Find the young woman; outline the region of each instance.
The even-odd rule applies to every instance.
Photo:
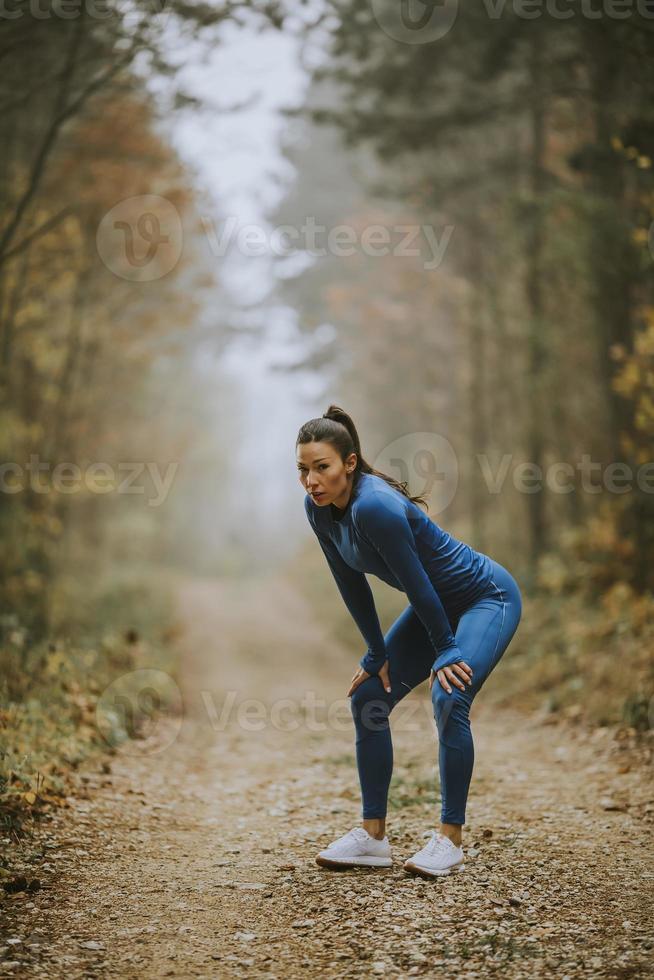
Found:
[[[439,829],[426,831],[427,843],[403,865],[406,871],[430,877],[463,870],[462,829],[474,759],[469,713],[472,701],[506,649],[521,618],[521,593],[513,577],[503,566],[455,538],[434,523],[419,506],[425,499],[409,495],[405,485],[373,469],[362,457],[358,435],[351,417],[332,404],[324,415],[301,426],[295,449],[300,480],[306,491],[305,509],[342,597],[368,646],[348,689],[355,728],[356,759],[362,796],[362,823],[334,841],[315,858],[322,867],[390,866],[393,860],[385,826],[393,760],[389,715],[395,705],[427,677],[439,736],[439,767],[442,799]],[[383,636],[372,593],[364,573],[372,573],[407,595],[409,604]]]

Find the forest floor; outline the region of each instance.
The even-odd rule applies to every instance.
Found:
[[[292,977],[639,977],[654,976],[654,856],[651,837],[654,814],[651,748],[622,729],[584,729],[573,723],[496,707],[493,696],[501,687],[501,663],[472,706],[476,759],[464,832],[465,872],[431,881],[408,875],[401,862],[424,844],[420,832],[438,826],[437,736],[426,682],[407,696],[392,715],[395,764],[387,829],[394,853],[393,868],[330,871],[315,864],[315,853],[361,821],[347,686],[357,664],[327,636],[300,595],[283,580],[246,582],[184,581],[178,591],[184,711],[179,717],[166,716],[144,737],[126,741],[106,763],[80,766],[76,795],[25,839],[15,859],[16,870],[41,881],[41,889],[0,896],[0,976],[81,978]]]

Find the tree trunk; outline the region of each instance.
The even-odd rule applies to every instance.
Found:
[[[531,155],[529,171],[529,191],[530,197],[527,221],[527,263],[525,288],[527,301],[527,387],[531,400],[527,413],[527,453],[529,462],[540,468],[544,478],[544,373],[547,366],[542,271],[544,236],[543,201],[546,188],[544,166],[545,138],[545,109],[543,93],[543,66],[542,39],[533,34],[530,66],[531,76]],[[527,495],[528,520],[530,537],[529,554],[529,570],[532,581],[535,577],[538,560],[547,546],[545,515],[545,492],[542,488]]]

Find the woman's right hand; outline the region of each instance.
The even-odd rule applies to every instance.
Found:
[[[351,679],[350,687],[346,696],[350,696],[361,683],[372,675],[359,667]],[[379,670],[377,674],[381,681],[385,691],[390,693],[391,688],[388,670],[388,661],[387,659]]]

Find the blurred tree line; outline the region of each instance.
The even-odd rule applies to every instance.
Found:
[[[418,258],[327,255],[284,286],[308,331],[325,322],[335,326],[334,340],[316,350],[311,366],[332,363],[343,402],[354,408],[370,444],[424,428],[425,418],[455,445],[463,487],[446,514],[476,546],[508,562],[532,587],[551,574],[551,556],[559,554],[560,588],[625,582],[636,592],[654,588],[654,472],[652,450],[654,431],[654,180],[654,22],[634,8],[621,20],[602,14],[590,20],[573,1],[569,19],[555,19],[543,10],[527,19],[515,5],[498,5],[492,18],[486,5],[459,4],[453,25],[434,41],[414,30],[408,43],[393,36],[394,5],[388,0],[365,6],[344,0],[327,0],[322,17],[306,37],[311,44],[319,34],[327,56],[313,61],[311,96],[289,141],[288,153],[299,172],[297,186],[278,214],[280,222],[314,214],[328,226],[344,221],[361,232],[372,224],[432,226],[439,238],[450,228],[443,264],[429,270],[424,240]],[[492,494],[482,478],[481,453],[491,473],[501,472],[502,455],[537,466],[543,475],[540,492],[516,492],[508,478],[501,494]],[[544,482],[549,466],[569,463],[574,492],[556,493]],[[587,480],[599,490],[585,489],[580,466],[585,453],[596,467]],[[610,492],[601,484],[605,473],[627,491]],[[349,154],[339,161],[332,149],[339,139]]]
[[[116,490],[129,475],[120,465],[151,461],[163,469],[189,457],[204,436],[197,421],[215,396],[210,378],[203,393],[192,361],[200,334],[199,312],[207,290],[218,291],[206,249],[199,249],[201,200],[165,134],[161,119],[194,103],[175,81],[176,68],[169,61],[171,25],[179,40],[197,38],[242,15],[270,24],[275,4],[187,5],[181,0],[163,5],[95,3],[37,5],[17,0],[6,8],[0,45],[0,143],[3,149],[3,179],[0,185],[0,406],[3,485],[0,494],[0,536],[3,542],[0,606],[11,628],[19,621],[36,640],[51,628],[65,626],[68,612],[58,593],[68,581],[70,608],[76,606],[104,566],[124,567],[138,560],[165,561],[175,550],[192,552],[182,508],[174,521],[169,508],[147,506],[143,496]],[[129,251],[129,226],[143,220],[141,195],[153,195],[146,220],[158,220],[157,206],[169,204],[178,213],[183,247],[178,263],[140,276],[136,253],[130,264],[100,240],[103,222],[118,203],[126,234],[124,250]],[[85,486],[70,492],[53,485],[53,468],[59,464],[84,468],[98,461],[113,467],[109,493]],[[172,97],[154,99],[145,83],[154,76],[171,80]],[[29,476],[30,459],[49,468]],[[135,481],[143,486],[150,474],[140,474]],[[220,320],[214,340],[220,348]]]

